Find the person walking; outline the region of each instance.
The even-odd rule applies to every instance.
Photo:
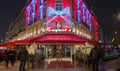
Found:
[[[13,67],[16,59],[16,50],[15,52],[14,48],[11,48],[10,50],[10,54],[9,55],[11,64]]]
[[[93,49],[92,47],[90,54],[92,67],[92,71],[98,71],[98,65],[100,57],[100,49],[99,51],[100,46],[98,42]]]
[[[25,46],[22,46],[19,53],[20,61],[19,71],[25,71],[25,68],[26,62],[28,59],[28,52]]]
[[[104,64],[104,60],[105,50],[105,46],[103,44],[100,49],[100,57],[99,61],[100,71],[105,71]]]
[[[9,53],[10,55],[10,49],[8,47],[6,50],[5,48],[4,55],[5,65],[8,70],[8,65],[10,58]]]
[[[1,52],[0,55],[0,62],[2,62],[3,58]]]

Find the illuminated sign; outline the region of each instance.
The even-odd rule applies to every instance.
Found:
[[[59,29],[53,29],[50,27],[49,26],[46,30],[46,32],[57,32],[55,33],[60,32],[71,32],[72,31],[71,28]]]

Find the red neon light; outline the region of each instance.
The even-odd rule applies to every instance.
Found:
[[[46,32],[71,32],[71,28],[59,29],[53,29],[50,27],[49,26],[46,30]]]
[[[74,19],[77,20],[77,2],[78,1],[74,0]]]
[[[36,21],[38,21],[39,13],[39,12],[40,0],[36,0],[37,4],[36,2]]]
[[[95,13],[92,17],[93,23],[95,25],[94,30],[95,34],[94,34],[97,41],[99,40],[99,36],[98,31],[99,27],[97,19],[95,15]]]

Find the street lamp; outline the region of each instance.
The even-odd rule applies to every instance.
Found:
[[[120,13],[118,13],[118,15],[116,17],[119,22],[120,20]]]
[[[115,34],[117,34],[117,31],[115,31]]]

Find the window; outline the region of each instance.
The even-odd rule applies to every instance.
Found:
[[[56,28],[59,29],[63,28],[62,27],[62,23],[61,22],[57,22],[56,24]]]
[[[56,2],[60,3],[61,2],[63,1],[61,0],[56,0]]]
[[[60,3],[56,3],[56,11],[62,11],[62,4]]]

